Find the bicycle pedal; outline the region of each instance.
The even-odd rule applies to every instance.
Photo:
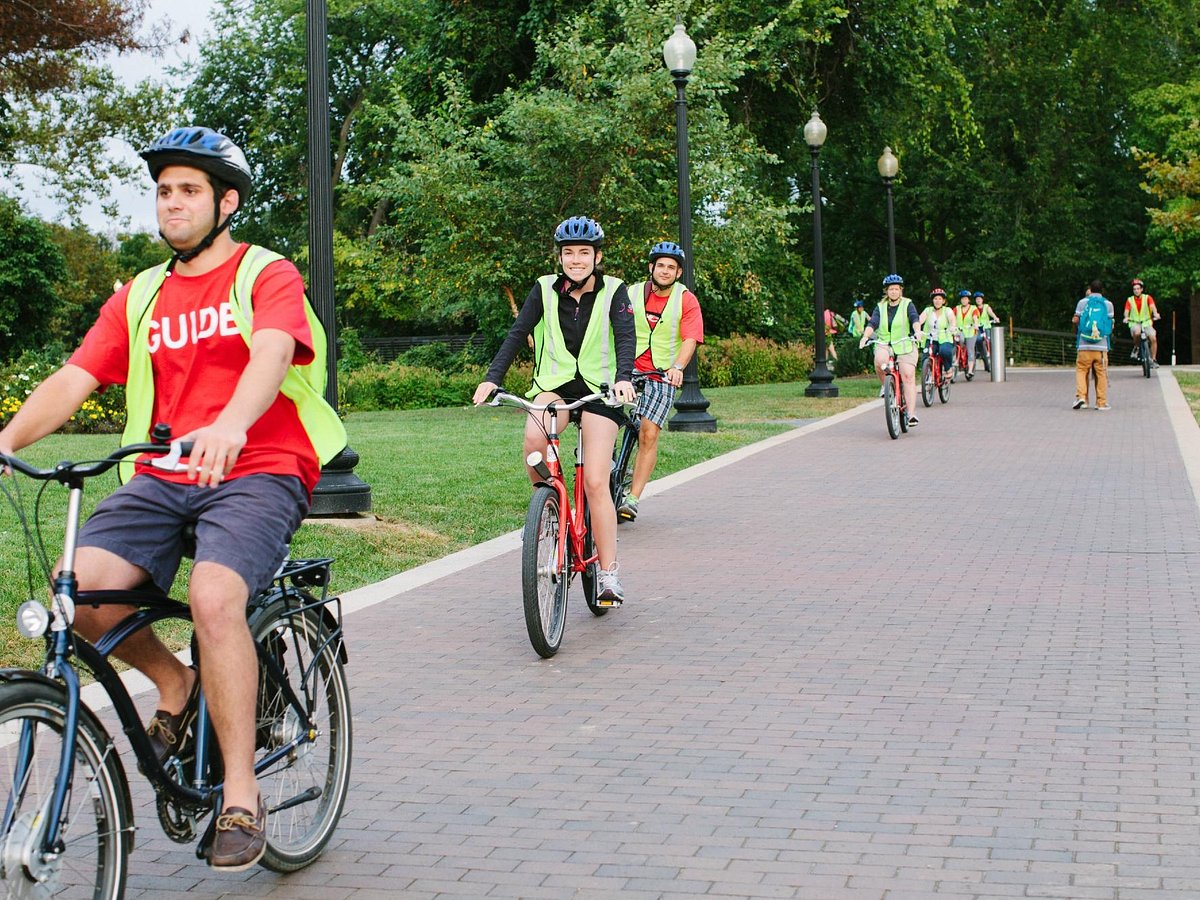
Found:
[[[599,608],[616,608],[622,606],[622,601],[618,599],[603,599],[597,598],[594,605]]]

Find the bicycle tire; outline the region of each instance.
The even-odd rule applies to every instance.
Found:
[[[611,478],[611,491],[615,507],[619,508],[629,494],[639,448],[638,431],[634,426],[635,420],[630,419],[623,428],[622,439],[619,445]],[[618,512],[617,523],[633,520],[624,518]]]
[[[581,582],[587,607],[595,617],[599,617],[607,614],[612,607],[599,606],[596,599],[598,590],[598,575],[599,561],[587,566],[581,577]],[[596,554],[590,519],[590,508],[585,507],[584,520],[586,531],[583,546],[584,558],[590,558]]]
[[[1143,337],[1140,343],[1140,351],[1141,363],[1144,377],[1151,378],[1151,358],[1149,350],[1149,340]]]
[[[259,864],[282,874],[303,868],[318,859],[338,825],[349,788],[353,738],[349,691],[342,660],[342,642],[307,594],[290,590],[251,616],[250,629],[256,643],[264,647],[297,699],[305,706],[305,713],[316,732],[316,739],[302,744],[257,776],[263,800],[268,810],[265,853]],[[256,724],[256,762],[301,734],[304,724],[297,710],[290,705],[279,681],[260,664]],[[307,792],[316,792],[311,799],[295,802]]]
[[[892,440],[897,439],[900,433],[900,413],[897,403],[893,382],[891,376],[885,376],[884,383],[884,409],[888,432]]]
[[[569,559],[564,560],[563,571],[558,571],[557,550],[559,531],[563,524],[557,492],[546,484],[534,488],[523,533],[522,566],[523,601],[526,627],[531,644],[541,658],[551,658],[559,649],[565,628],[567,600],[570,578]],[[569,541],[566,549],[569,556]]]
[[[6,821],[0,822],[0,893],[6,897],[87,896],[89,892],[97,900],[123,896],[133,835],[132,810],[125,773],[109,735],[85,706],[79,710],[73,781],[63,811],[60,836],[64,844],[63,852],[36,872],[42,883],[31,882],[27,866],[36,836],[37,821],[47,808],[59,769],[66,712],[66,689],[53,684],[33,680],[0,683],[0,817],[12,802],[14,806]],[[18,771],[25,772],[19,791],[16,784]],[[29,738],[28,745],[20,739],[23,734]]]
[[[946,378],[944,374],[938,385],[938,396],[941,403],[946,404],[949,400],[952,378]]]
[[[932,404],[935,387],[933,371],[933,363],[931,357],[926,357],[922,364],[921,375],[921,398],[924,406],[929,408]]]

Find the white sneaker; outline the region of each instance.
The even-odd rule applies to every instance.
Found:
[[[881,386],[879,391],[879,395],[877,395],[881,398],[884,397],[885,393],[885,387]]]
[[[1087,408],[1088,404],[1084,399],[1077,398],[1072,405],[1072,410],[1077,410]]]
[[[598,573],[597,596],[597,605],[604,606],[620,606],[624,599],[624,590],[618,576],[618,563],[614,562],[611,569],[599,569]]]

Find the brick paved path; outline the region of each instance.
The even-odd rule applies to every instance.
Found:
[[[923,410],[921,428],[893,443],[877,408],[775,446],[649,499],[637,524],[620,530],[628,605],[600,620],[575,602],[562,650],[553,661],[538,661],[524,637],[515,552],[406,593],[348,618],[356,728],[355,785],[341,829],[319,864],[285,879],[264,871],[217,877],[162,837],[143,803],[132,893],[305,897],[476,896],[567,897],[712,895],[754,897],[1048,896],[1077,898],[1200,895],[1199,744],[1191,728],[1200,710],[1200,631],[1194,586],[1200,578],[1200,521],[1160,386],[1127,369],[1114,373],[1111,413],[1071,412],[1072,374],[1012,372],[1006,384],[956,383],[949,406]]]

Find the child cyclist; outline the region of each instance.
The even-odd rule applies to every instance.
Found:
[[[593,219],[577,216],[562,221],[553,233],[561,274],[541,276],[530,291],[514,323],[472,399],[476,405],[484,403],[503,380],[515,356],[531,334],[534,338],[535,364],[532,389],[526,394],[539,404],[561,399],[572,400],[597,392],[602,384],[609,384],[616,399],[630,403],[636,398],[631,380],[636,340],[634,321],[625,283],[602,272],[603,229]],[[616,512],[608,483],[621,410],[593,400],[582,408],[580,430],[584,453],[584,487],[591,514],[591,526],[599,558],[597,599],[619,604],[625,599],[617,568]],[[542,423],[530,417],[526,423],[523,454],[546,450]],[[567,413],[558,415],[558,428],[566,428]],[[540,480],[534,471],[526,466],[532,482]]]

